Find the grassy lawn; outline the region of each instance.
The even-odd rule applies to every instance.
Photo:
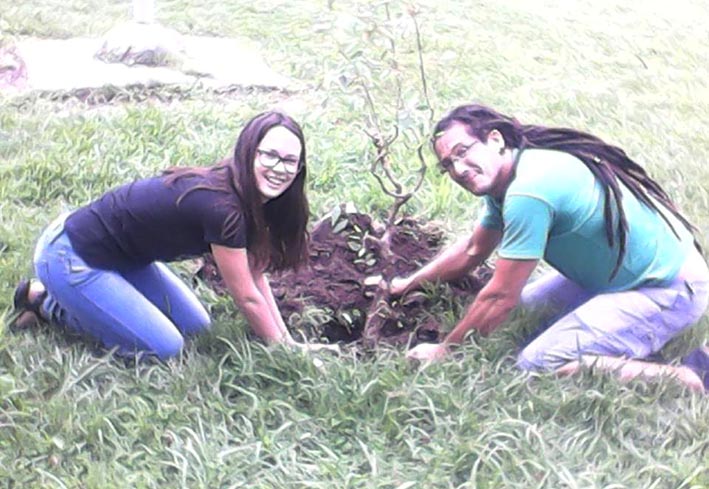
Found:
[[[422,370],[404,361],[403,351],[383,346],[373,353],[347,348],[340,357],[324,355],[317,367],[311,357],[248,341],[245,321],[229,301],[197,283],[198,292],[215,316],[213,331],[190,341],[181,357],[167,362],[128,363],[46,327],[15,333],[8,331],[12,291],[18,279],[31,273],[32,248],[40,232],[59,211],[82,205],[113,186],[172,165],[208,165],[229,152],[245,120],[265,108],[283,107],[304,125],[309,152],[309,194],[315,219],[342,202],[352,202],[359,210],[383,217],[390,203],[366,169],[375,154],[364,131],[371,117],[360,83],[368,85],[383,127],[407,129],[393,149],[399,175],[407,176],[418,163],[414,150],[428,120],[418,71],[416,37],[407,5],[366,2],[311,1],[210,2],[158,0],[158,21],[185,34],[244,36],[258,43],[272,68],[304,82],[305,89],[292,93],[253,89],[218,94],[199,89],[127,90],[107,103],[88,104],[69,94],[42,94],[0,101],[0,481],[9,488],[295,487],[644,488],[709,488],[709,397],[690,393],[671,382],[621,384],[611,377],[587,373],[569,380],[521,373],[513,367],[516,344],[535,325],[532,317],[519,314],[490,338],[472,340],[448,361]],[[709,232],[709,111],[708,7],[700,0],[629,2],[577,0],[507,0],[462,2],[420,2],[417,9],[430,102],[437,118],[457,104],[479,100],[529,123],[571,126],[592,132],[625,149],[661,183],[703,234]],[[27,37],[97,36],[130,17],[130,2],[0,0],[0,40],[6,44]],[[451,240],[469,230],[479,204],[431,166],[422,188],[404,209],[409,214],[439,223]],[[709,338],[709,317],[665,349],[671,359]],[[452,327],[464,303],[439,317],[445,327]],[[395,106],[396,79],[401,80],[402,104]],[[180,264],[176,269],[189,280],[190,264]]]

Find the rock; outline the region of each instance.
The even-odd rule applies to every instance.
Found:
[[[17,51],[15,46],[0,46],[0,88],[6,88],[10,87],[17,88],[24,88],[27,82],[27,72],[25,62]]]
[[[101,46],[95,54],[96,58],[108,63],[122,63],[127,65],[168,66],[172,63],[177,65],[185,54],[185,45],[181,35],[177,31],[167,28],[155,23],[148,23],[131,22],[112,28],[104,37]]]

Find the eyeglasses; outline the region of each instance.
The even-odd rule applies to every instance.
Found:
[[[469,151],[475,144],[479,143],[479,141],[474,141],[468,145],[460,145],[455,152],[455,154],[452,154],[447,158],[440,160],[440,165],[443,171],[448,171],[452,168],[455,163],[459,162],[466,157]]]
[[[275,151],[271,150],[264,150],[258,149],[256,150],[260,164],[269,169],[274,169],[281,162],[286,173],[293,174],[297,173],[300,169],[300,160],[292,157],[284,157]]]

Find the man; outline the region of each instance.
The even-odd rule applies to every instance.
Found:
[[[399,296],[425,282],[456,279],[484,262],[499,245],[494,275],[469,307],[465,315],[440,344],[420,344],[408,353],[408,358],[431,361],[441,359],[473,329],[486,335],[501,325],[518,304],[543,306],[554,311],[556,320],[520,352],[516,365],[525,370],[554,370],[560,373],[572,373],[583,364],[619,371],[621,377],[674,375],[694,389],[702,389],[702,382],[696,373],[685,367],[662,366],[638,361],[660,350],[667,341],[701,318],[709,302],[709,270],[692,236],[692,228],[661,187],[621,150],[594,136],[574,130],[520,124],[517,120],[480,105],[459,106],[438,123],[434,131],[433,145],[441,166],[464,189],[485,199],[485,209],[472,234],[454,244],[413,275],[392,280],[390,292]],[[527,281],[542,258],[554,270],[528,286]]]

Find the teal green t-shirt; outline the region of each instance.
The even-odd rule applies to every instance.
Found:
[[[662,285],[676,276],[693,243],[693,236],[668,210],[658,204],[677,232],[679,239],[658,213],[639,202],[625,186],[621,184],[622,200],[629,228],[624,259],[615,277],[609,280],[618,258],[617,238],[612,249],[608,244],[603,213],[604,197],[602,187],[587,167],[577,158],[567,153],[551,150],[529,149],[520,154],[515,176],[501,203],[489,196],[485,197],[485,208],[480,222],[484,227],[503,230],[503,237],[498,253],[500,257],[510,259],[543,259],[565,276],[589,291],[595,293],[626,290],[641,285]]]

